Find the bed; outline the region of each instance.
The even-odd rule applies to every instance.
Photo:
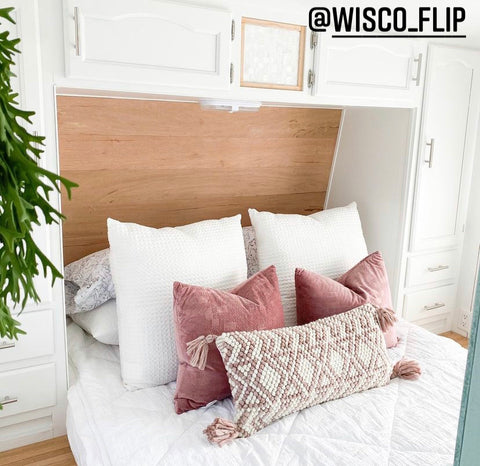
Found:
[[[133,100],[60,97],[57,102],[59,111],[59,140],[62,174],[81,183],[71,203],[65,199],[63,210],[68,219],[64,225],[64,257],[67,264],[108,246],[106,217],[158,228],[241,214],[244,227],[250,225],[248,209],[252,207],[270,212],[309,215],[322,209],[328,182],[340,117],[340,111],[328,109],[263,109],[255,114],[236,114],[227,118],[217,112],[203,112],[194,104]],[[175,382],[135,391],[127,391],[121,377],[119,347],[100,343],[69,319],[68,332],[70,387],[68,394],[67,429],[72,450],[79,465],[238,465],[445,465],[453,463],[457,427],[467,351],[454,342],[403,321],[398,324],[399,344],[388,353],[393,363],[405,355],[420,362],[423,374],[416,382],[394,379],[389,385],[318,405],[281,419],[248,438],[243,438],[221,448],[209,443],[202,432],[216,417],[234,419],[234,406],[231,398],[179,415],[174,412]],[[366,245],[364,253],[342,270],[340,275],[366,255]],[[265,263],[261,268],[282,263],[282,258]],[[246,247],[247,261],[257,256]],[[222,147],[212,136],[223,138]],[[309,268],[296,261],[295,266]]]
[[[276,422],[250,438],[238,440],[221,448],[209,444],[202,431],[216,417],[233,418],[233,404],[230,398],[207,407],[180,415],[175,414],[173,406],[174,384],[131,392],[122,387],[118,347],[101,344],[70,320],[67,328],[69,345],[70,387],[68,395],[67,430],[73,453],[79,465],[187,465],[191,464],[232,465],[240,464],[253,465],[313,464],[332,465],[447,465],[453,463],[455,443],[467,351],[455,342],[403,321],[399,323],[400,344],[388,352],[393,361],[406,353],[419,361],[423,369],[422,377],[414,382],[394,380],[388,386],[372,390],[310,408]]]

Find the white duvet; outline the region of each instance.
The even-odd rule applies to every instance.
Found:
[[[69,439],[77,462],[82,466],[119,465],[139,466],[162,465],[336,465],[402,465],[445,465],[453,463],[454,451],[466,356],[466,351],[453,341],[432,334],[416,326],[403,322],[399,326],[400,343],[397,348],[388,351],[393,361],[404,355],[419,360],[423,373],[416,382],[395,379],[387,386],[323,404],[286,417],[247,439],[239,439],[221,448],[209,444],[201,431],[216,417],[233,419],[234,410],[231,398],[208,407],[178,415],[173,411],[174,384],[130,392],[124,389],[121,381],[118,348],[98,343],[72,322],[68,326],[71,377],[68,398],[67,426]]]

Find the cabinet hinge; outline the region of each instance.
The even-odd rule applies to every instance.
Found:
[[[308,88],[312,88],[315,82],[315,74],[313,70],[311,68],[308,72],[307,82]]]
[[[232,20],[231,27],[231,40],[232,42],[235,38],[235,22],[236,21]]]
[[[318,33],[314,32],[311,33],[310,42],[310,47],[311,49],[315,49],[317,47],[318,43]]]
[[[232,62],[230,65],[230,81],[231,85],[233,83],[234,75],[234,65]]]

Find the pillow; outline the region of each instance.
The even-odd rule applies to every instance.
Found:
[[[73,289],[73,306],[67,303],[66,312],[68,314],[93,310],[101,305],[105,302],[116,297],[110,268],[109,256],[110,252],[108,248],[89,255],[70,264],[65,267],[65,285],[66,293],[71,294]],[[256,247],[255,233],[253,227],[244,227],[242,230],[244,238],[245,250],[247,261],[247,276],[251,276],[259,271]]]
[[[368,302],[380,307],[391,309],[392,305],[391,297],[387,273],[381,253],[377,251],[369,255],[335,281],[329,278],[313,272],[302,269],[296,269],[295,276],[297,319],[299,324],[309,323],[315,320],[344,312],[359,306]],[[385,339],[388,348],[395,346],[398,342],[395,325],[391,325],[385,333]]]
[[[245,250],[247,262],[247,272],[248,278],[252,276],[260,270],[258,262],[256,241],[254,228],[251,226],[242,228],[244,238]]]
[[[240,221],[241,215],[217,220],[209,220],[179,227],[158,229],[108,219],[108,234],[110,245],[110,265],[116,292],[120,350],[121,373],[126,388],[131,390],[164,384],[175,380],[178,363],[175,346],[173,319],[173,282],[179,281],[226,290],[230,289],[247,278],[247,269],[243,238]]]
[[[326,210],[309,216],[282,214],[275,214],[267,212],[259,212],[254,209],[249,209],[249,214],[255,230],[259,265],[262,269],[272,264],[276,266],[285,315],[285,325],[296,325],[295,292],[294,278],[296,267],[303,268],[334,278],[341,275],[368,254],[356,205],[353,203],[345,207]]]
[[[69,281],[78,288],[73,299],[74,299],[75,306],[67,309],[67,313],[83,312],[92,310],[109,300],[115,298],[115,291],[111,277],[109,259],[109,250],[105,249],[84,257],[67,265],[64,270],[65,286]]]
[[[393,376],[414,379],[420,375],[419,365],[412,361],[400,361],[392,369],[377,316],[377,311],[370,303],[352,310],[301,326],[262,331],[226,333],[217,338],[216,343],[225,365],[236,410],[235,423],[218,418],[204,431],[210,441],[222,445],[239,436],[248,437],[278,419],[313,405],[344,397],[357,392],[386,385]]]
[[[213,401],[223,399],[231,395],[230,388],[221,356],[214,344],[214,338],[224,332],[239,330],[269,329],[283,327],[283,311],[275,267],[271,266],[263,271],[259,272],[229,292],[178,283],[174,283],[174,311],[176,343],[179,362],[176,390],[174,399],[175,409],[178,414],[204,406]]]
[[[93,310],[88,312],[76,313],[71,315],[72,320],[84,330],[95,338],[99,342],[110,345],[119,345],[118,332],[118,324],[115,299],[111,299]]]

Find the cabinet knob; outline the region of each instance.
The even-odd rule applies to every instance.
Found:
[[[430,147],[428,160],[427,158],[423,161],[428,164],[428,168],[432,168],[433,164],[433,160],[434,150],[435,139],[433,138],[431,138],[429,142],[426,143],[426,145]]]
[[[417,63],[417,71],[416,76],[411,79],[415,82],[416,87],[417,86],[420,86],[421,71],[422,67],[423,54],[421,53],[420,53],[417,58],[414,58],[414,62]]]
[[[428,267],[428,272],[435,272],[444,270],[449,269],[449,266],[447,265],[439,265],[435,267]]]
[[[18,398],[16,397],[5,396],[3,399],[0,399],[0,406],[3,406],[9,404],[18,402]]]
[[[423,309],[424,311],[428,311],[444,307],[446,306],[446,304],[441,302],[437,302],[434,304],[429,306],[427,305],[423,307]]]
[[[75,33],[75,52],[76,56],[80,56],[80,36],[79,15],[79,7],[74,7],[74,13]]]
[[[4,349],[11,348],[15,347],[15,342],[9,341],[1,341],[0,344],[0,350]]]

